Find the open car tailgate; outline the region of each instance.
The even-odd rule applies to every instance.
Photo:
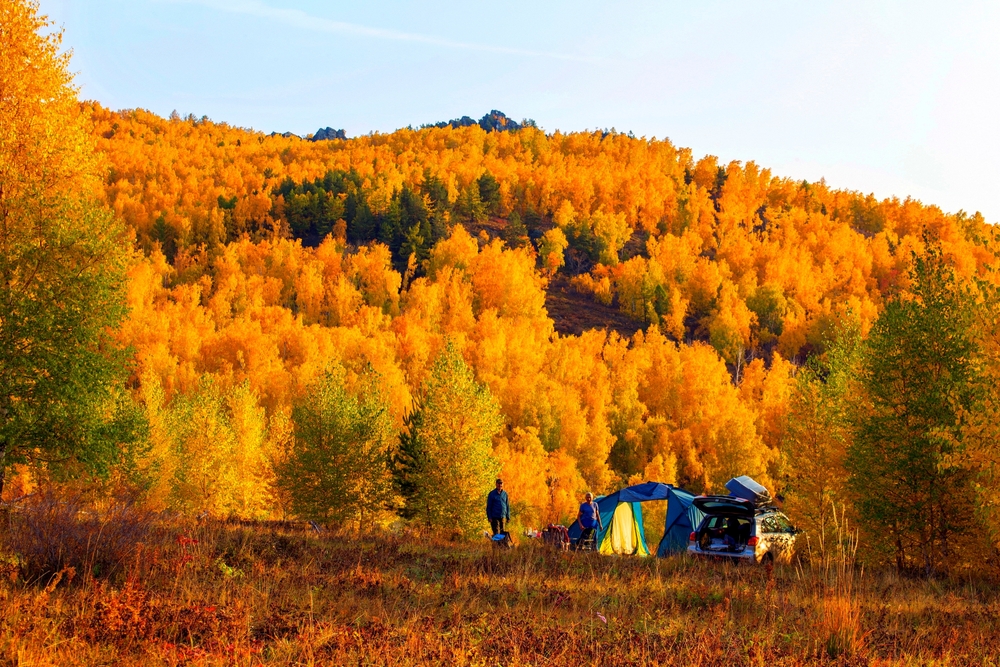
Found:
[[[748,500],[729,496],[698,496],[691,502],[697,509],[707,515],[717,515],[734,516],[750,518],[754,517],[754,504]]]

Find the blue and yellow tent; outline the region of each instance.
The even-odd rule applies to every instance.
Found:
[[[603,529],[597,534],[597,546],[600,553],[650,556],[643,529],[641,502],[667,500],[667,507],[665,531],[655,554],[660,557],[686,550],[689,535],[701,521],[702,513],[692,505],[693,494],[668,484],[648,482],[625,488],[597,499]],[[578,522],[574,522],[569,529],[569,535],[573,543],[579,538],[582,530]]]

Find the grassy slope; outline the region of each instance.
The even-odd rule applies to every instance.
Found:
[[[678,558],[656,560],[555,553],[533,543],[509,552],[494,551],[485,544],[440,544],[416,537],[336,538],[281,529],[206,525],[185,530],[169,526],[147,543],[109,583],[64,573],[57,584],[25,583],[11,567],[0,588],[0,664],[90,664],[373,664],[541,665],[746,664],[791,665],[816,662],[842,664],[995,664],[995,639],[1000,633],[1000,593],[988,586],[952,581],[906,581],[887,574],[844,576],[803,567],[739,568]]]

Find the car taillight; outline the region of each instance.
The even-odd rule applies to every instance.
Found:
[[[753,536],[748,539],[747,544],[747,545],[751,547],[755,547],[758,543],[758,538],[757,536]]]
[[[695,542],[697,538],[696,537],[696,532],[691,532],[689,539],[690,542]]]

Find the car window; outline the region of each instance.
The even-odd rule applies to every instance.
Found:
[[[765,533],[773,533],[780,532],[779,527],[773,516],[765,516],[760,519],[761,530]]]
[[[778,526],[781,532],[791,532],[793,527],[785,515],[778,514],[774,515],[774,519]]]

